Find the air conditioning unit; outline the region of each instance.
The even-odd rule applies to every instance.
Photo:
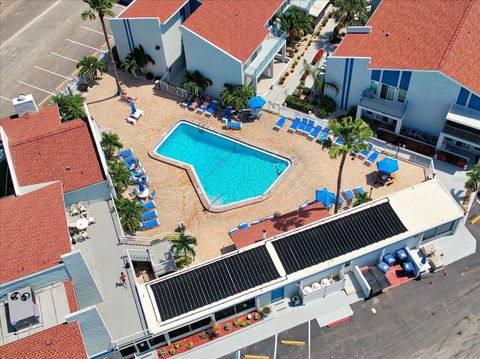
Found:
[[[26,113],[31,112],[38,112],[38,108],[32,95],[27,95],[21,94],[16,98],[12,99],[12,102],[16,112],[18,116],[21,116]]]
[[[29,286],[9,293],[7,294],[8,298],[7,299],[10,323],[16,330],[19,330],[40,323],[39,317],[40,317],[37,305],[36,304],[34,294]]]

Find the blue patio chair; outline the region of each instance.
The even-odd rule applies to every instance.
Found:
[[[343,195],[347,201],[351,201],[355,198],[355,194],[353,192],[350,188],[348,188],[343,191]]]
[[[283,126],[288,118],[286,116],[282,116],[277,122],[274,127],[274,129],[278,130],[283,127]]]
[[[232,113],[232,107],[230,106],[228,106],[225,110],[224,114],[222,118],[223,121],[226,122],[231,119]]]
[[[364,194],[365,192],[365,191],[362,186],[356,186],[354,189],[355,193],[360,194]]]
[[[152,200],[152,201],[147,202],[149,203],[144,203],[144,200],[142,204],[143,204],[143,210],[145,211],[149,211],[155,208],[156,208],[156,202]]]
[[[380,152],[376,150],[374,150],[371,154],[364,162],[366,165],[370,165],[374,163],[378,158],[380,154]]]
[[[249,224],[246,222],[242,222],[244,223],[241,223],[238,227],[240,230],[245,229],[249,227]]]
[[[143,220],[147,220],[158,217],[158,213],[157,210],[153,210],[143,213],[141,213],[141,216]]]
[[[322,127],[321,125],[317,125],[310,133],[308,136],[308,138],[312,140],[318,136],[322,129]]]
[[[217,101],[213,100],[212,103],[208,109],[205,113],[205,116],[209,117],[213,115],[215,112],[217,108]]]
[[[305,133],[305,130],[308,123],[308,119],[307,118],[303,118],[300,123],[296,131],[300,132],[301,133]]]
[[[242,129],[242,123],[238,122],[235,122],[228,120],[227,119],[226,126],[227,129],[238,130]]]
[[[315,121],[310,119],[310,121],[309,119],[306,127],[304,133],[309,134],[312,130],[315,123]]]
[[[300,117],[296,117],[292,124],[291,125],[288,130],[290,132],[295,132],[297,129],[300,123],[301,119]]]
[[[118,155],[122,157],[129,157],[133,155],[133,150],[134,149],[130,148],[119,152]]]
[[[390,268],[390,266],[386,263],[382,261],[381,262],[377,264],[377,266],[382,272],[386,274]]]
[[[158,219],[159,218],[155,218],[153,219],[148,221],[144,221],[140,223],[141,230],[142,229],[150,229],[155,227],[161,224],[160,223]]]
[[[369,141],[367,144],[368,148],[366,150],[362,151],[356,155],[359,157],[364,158],[366,158],[368,156],[373,147],[373,146]]]
[[[396,261],[394,257],[391,253],[389,253],[384,256],[383,261],[389,265],[390,266],[394,265]]]

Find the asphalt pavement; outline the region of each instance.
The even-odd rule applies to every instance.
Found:
[[[0,117],[4,117],[15,113],[10,100],[20,94],[32,94],[39,105],[52,95],[56,93],[75,77],[76,63],[84,56],[96,55],[98,57],[106,48],[105,40],[99,20],[85,21],[81,20],[81,13],[88,9],[88,5],[81,0],[3,0],[0,4]],[[116,4],[113,9],[116,14],[122,11],[123,7]]]

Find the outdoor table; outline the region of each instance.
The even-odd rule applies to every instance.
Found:
[[[89,222],[87,218],[79,218],[75,223],[75,227],[79,230],[83,230],[87,228],[89,224]]]
[[[144,191],[137,194],[138,197],[143,199],[148,197],[148,196],[150,192],[148,188],[145,188]]]

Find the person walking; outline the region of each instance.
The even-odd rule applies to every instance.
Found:
[[[120,277],[119,276],[120,281],[125,289],[126,288],[127,288],[126,276],[124,272],[121,272]]]

